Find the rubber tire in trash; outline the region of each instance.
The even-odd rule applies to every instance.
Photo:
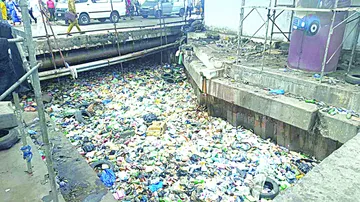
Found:
[[[9,149],[10,148],[14,145],[19,141],[19,133],[17,129],[15,128],[11,128],[13,129],[1,129],[0,132],[0,151],[3,150]]]
[[[351,84],[360,84],[360,76],[359,74],[355,74],[351,75],[352,74],[347,74],[345,78],[345,81]]]
[[[270,185],[272,187],[272,191],[269,193],[260,193],[260,199],[274,199],[279,193],[279,185],[273,180],[269,178],[266,178],[265,183],[266,184]]]
[[[95,162],[91,164],[91,166],[93,169],[102,165],[103,164],[107,164],[111,170],[114,170],[114,165],[110,162],[106,160],[101,160],[96,162]]]

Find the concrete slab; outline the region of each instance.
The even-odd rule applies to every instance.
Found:
[[[314,120],[317,110],[316,106],[307,104],[299,101],[295,99],[284,96],[271,96],[267,91],[250,86],[241,84],[237,82],[235,83],[228,81],[230,79],[216,78],[218,79],[207,80],[207,93],[210,95],[215,97],[245,108],[265,115],[275,119],[295,126],[304,130],[309,131],[314,124]],[[198,59],[194,57],[191,62],[185,60],[185,66],[192,78],[198,86],[198,88],[202,89],[202,78],[199,74],[207,68]]]
[[[17,126],[17,119],[14,113],[11,102],[2,102],[4,101],[0,102],[0,129],[8,128],[12,128]]]
[[[203,82],[204,78],[200,74],[209,69],[195,55],[189,60],[184,59],[184,63],[187,70],[189,79],[193,86],[200,103],[206,105],[211,115],[223,118],[236,126],[241,125],[248,129],[252,129],[257,134],[265,139],[270,139],[278,144],[286,147],[292,150],[306,153],[314,156],[318,159],[324,159],[343,144],[359,133],[359,129],[360,121],[355,119],[346,119],[346,116],[339,114],[332,116],[326,113],[319,112],[316,105],[306,103],[294,98],[282,95],[272,96],[267,90],[257,87],[234,81],[233,79],[221,77],[206,80],[207,91],[204,95]]]
[[[311,130],[314,124],[315,116],[318,110],[315,105],[310,105],[292,98],[281,95],[276,96],[270,95],[268,91],[237,83],[232,83],[225,79],[217,79],[208,81],[208,94],[218,98],[242,107],[267,116],[302,129],[307,131]]]
[[[204,45],[197,43],[192,44],[196,56],[208,67],[211,68],[220,64],[227,69],[226,74],[237,81],[242,82],[246,82],[252,85],[264,88],[283,89],[287,92],[310,99],[314,99],[322,101],[328,104],[353,110],[360,111],[360,90],[357,86],[346,83],[338,82],[335,86],[328,83],[320,83],[311,76],[315,73],[308,73],[300,71],[283,71],[283,65],[277,65],[277,67],[267,66],[267,61],[272,59],[269,55],[263,70],[262,70],[260,61],[246,61],[246,57],[242,59],[241,65],[235,65],[236,52],[227,49],[225,50],[216,49],[217,47],[213,44]],[[283,61],[286,62],[286,57],[283,57]],[[277,57],[275,61],[279,60]]]
[[[126,27],[138,26],[143,25],[141,26],[155,25],[159,24],[159,19],[153,18],[143,19],[145,18],[135,16],[133,20],[120,20],[116,25],[119,30],[119,31]],[[93,30],[100,29],[114,28],[114,25],[110,21],[103,23],[97,21],[87,25],[81,26],[82,31],[89,31]],[[32,27],[33,33],[32,31],[33,37],[36,37],[45,36],[46,34],[43,23],[41,22],[36,23],[38,24],[33,24]],[[61,24],[65,21],[60,22],[56,24],[52,23],[52,27],[56,35],[57,34],[66,33],[67,27],[65,24]],[[174,22],[183,20],[183,18],[176,16],[173,16],[165,18],[166,23],[170,22]],[[22,26],[20,26],[14,28],[22,32],[24,30]],[[60,36],[56,36],[59,38],[67,38],[65,34]],[[50,28],[47,24],[47,29],[50,30]]]
[[[1,201],[8,202],[12,201],[21,202],[27,202],[42,201],[42,198],[49,195],[50,187],[50,183],[44,179],[47,172],[46,164],[41,160],[41,157],[37,148],[32,142],[30,138],[27,139],[28,143],[32,148],[33,156],[32,160],[33,172],[32,176],[26,173],[26,161],[22,157],[22,153],[20,149],[22,145],[21,142],[18,143],[8,150],[2,151],[0,153],[1,164],[0,169],[0,177],[1,181],[0,186],[0,195]],[[59,197],[60,202],[64,202],[65,201],[60,194]]]
[[[335,151],[312,170],[293,187],[279,195],[274,200],[274,202],[310,202],[345,201],[354,202],[359,201],[360,191],[360,181],[356,179],[360,179],[360,155],[356,155],[360,152],[360,134],[358,134],[337,150]]]
[[[356,120],[351,119],[347,119],[345,114],[338,114],[334,116],[327,114],[329,113],[319,112],[319,130],[321,130],[321,134],[325,137],[329,137],[330,138],[338,141],[342,143],[344,143],[348,141],[360,132],[360,122]]]

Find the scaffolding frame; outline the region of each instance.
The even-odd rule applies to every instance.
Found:
[[[319,81],[321,83],[323,79],[324,75],[325,67],[331,60],[335,55],[341,48],[344,42],[353,32],[355,29],[355,38],[352,43],[351,48],[351,56],[346,73],[347,74],[350,72],[352,64],[354,60],[354,56],[360,32],[360,7],[358,6],[339,8],[337,6],[340,0],[336,0],[334,8],[330,9],[314,8],[295,8],[295,0],[293,0],[293,5],[281,5],[277,4],[278,0],[273,0],[269,0],[269,6],[245,6],[246,0],[242,0],[240,8],[240,14],[238,36],[237,58],[236,63],[238,65],[241,54],[242,49],[251,39],[255,38],[256,35],[265,25],[266,33],[263,39],[264,43],[262,53],[261,72],[264,68],[265,55],[268,38],[269,24],[271,21],[271,28],[270,39],[269,41],[270,45],[269,52],[271,52],[271,45],[273,41],[273,34],[282,34],[289,42],[291,37],[292,27],[292,23],[294,12],[298,11],[309,12],[332,12],[332,19],[329,33],[327,37],[327,42],[325,47],[325,51],[321,68],[321,73]],[[358,20],[354,26],[347,36],[344,37],[342,43],[338,46],[333,54],[328,58],[330,42],[332,36],[335,29],[339,27],[341,24],[345,23],[347,24],[354,21],[354,20]],[[263,22],[263,24],[255,31],[253,35],[249,36],[243,35],[243,26],[246,19],[254,10],[259,15]],[[276,23],[276,19],[285,11],[291,11],[291,19],[289,28],[289,32],[285,32],[281,30],[279,26]],[[335,25],[335,20],[337,12],[355,12],[348,16],[342,21]],[[267,9],[267,15],[265,20],[259,11],[259,9]],[[242,44],[242,38],[246,38],[250,39],[246,43]],[[252,9],[245,15],[245,8]],[[275,26],[280,32],[274,32]],[[276,14],[277,11],[281,11],[277,15]],[[272,6],[272,1],[274,1],[274,5]],[[271,11],[273,12],[271,16]],[[353,17],[357,15],[354,19]]]
[[[55,177],[55,171],[53,166],[53,162],[51,152],[51,147],[48,134],[45,113],[44,105],[43,101],[39,76],[38,69],[41,65],[40,63],[37,63],[35,53],[34,44],[32,36],[32,31],[30,23],[30,19],[28,11],[28,1],[24,0],[20,0],[19,5],[21,9],[22,17],[24,28],[24,32],[14,31],[16,29],[12,29],[13,34],[15,34],[15,39],[9,39],[8,42],[11,43],[23,43],[28,52],[28,57],[29,61],[27,61],[23,53],[21,53],[23,61],[23,66],[26,72],[23,76],[0,96],[0,101],[2,100],[20,85],[24,80],[30,79],[35,95],[35,99],[38,109],[39,122],[42,138],[44,151],[45,151],[46,162],[49,178],[51,190],[49,194],[53,202],[59,202],[57,187]],[[21,113],[19,109],[19,101],[18,97],[16,93],[13,94],[16,108],[16,113],[18,116],[18,122],[22,121],[22,117]],[[21,122],[20,127],[21,138],[24,146],[27,144],[26,139]],[[27,171],[30,175],[32,171],[30,162],[27,162]],[[17,38],[17,34],[21,35]]]

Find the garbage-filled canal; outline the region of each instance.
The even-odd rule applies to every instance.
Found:
[[[101,180],[112,192],[115,199],[125,201],[255,201],[258,196],[264,199],[272,199],[280,192],[292,186],[315,165],[311,158],[289,150],[257,136],[252,132],[241,127],[234,127],[224,120],[210,116],[203,107],[197,105],[196,97],[191,86],[187,81],[183,66],[157,66],[153,64],[138,64],[137,68],[122,74],[118,67],[81,74],[77,80],[69,79],[47,83],[43,86],[43,91],[49,93],[53,98],[51,103],[47,104],[47,111],[52,119],[98,174]]]

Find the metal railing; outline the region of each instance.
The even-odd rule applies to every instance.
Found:
[[[290,11],[292,12],[291,16],[293,16],[295,11],[312,12],[333,12],[332,20],[327,38],[323,60],[321,67],[320,83],[322,82],[324,75],[325,67],[342,47],[344,41],[338,46],[333,54],[327,60],[329,53],[329,49],[331,38],[335,29],[339,27],[340,25],[345,23],[347,24],[356,20],[357,20],[356,24],[344,38],[347,39],[355,30],[355,38],[352,43],[351,59],[350,59],[346,73],[347,74],[349,73],[353,62],[357,43],[359,37],[360,31],[360,7],[358,6],[339,8],[337,7],[339,0],[335,0],[335,7],[331,9],[311,8],[295,8],[295,1],[293,1],[293,5],[277,5],[277,0],[275,0],[274,6],[271,5],[273,0],[269,0],[269,6],[245,6],[246,0],[242,0],[240,8],[240,16],[238,36],[237,58],[236,63],[238,64],[241,53],[243,46],[247,44],[240,41],[245,37],[250,40],[256,37],[255,36],[265,25],[266,33],[264,37],[264,44],[262,52],[262,60],[261,67],[263,72],[265,56],[266,48],[268,40],[268,33],[269,23],[271,20],[272,24],[270,39],[270,46],[269,53],[271,50],[271,46],[273,38],[273,34],[283,34],[290,42],[291,28],[291,22],[290,20],[289,32],[283,32],[276,23],[276,19],[285,11]],[[261,18],[263,22],[259,29],[257,29],[253,35],[249,37],[243,35],[243,27],[245,19],[255,10]],[[335,25],[335,21],[336,13],[341,12],[347,12],[352,10],[354,13],[350,15],[345,19]],[[267,14],[266,19],[260,14],[259,9],[267,9]],[[245,12],[245,8],[250,9],[244,18]],[[274,32],[274,27],[275,27],[281,32]],[[276,15],[276,11],[280,10],[280,14]],[[272,10],[274,14],[270,15]],[[287,37],[286,34],[290,34]]]

